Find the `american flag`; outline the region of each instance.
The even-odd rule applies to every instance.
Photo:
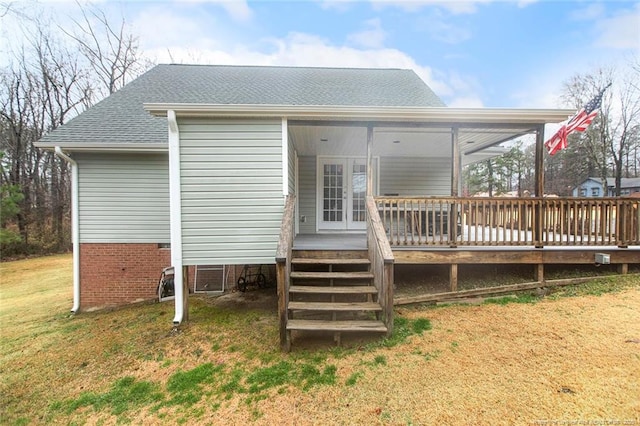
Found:
[[[601,106],[602,98],[605,91],[612,83],[603,88],[597,95],[584,105],[582,109],[557,131],[545,144],[550,155],[554,155],[559,151],[567,147],[567,137],[575,131],[582,132],[586,130],[596,116],[598,111]]]

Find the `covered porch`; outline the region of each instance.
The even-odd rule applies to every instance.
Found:
[[[394,305],[513,291],[573,283],[577,280],[546,280],[545,265],[564,264],[616,264],[619,273],[627,273],[630,265],[640,264],[639,200],[614,198],[592,199],[543,197],[544,123],[560,121],[557,110],[555,118],[527,115],[507,117],[504,113],[454,123],[430,122],[379,122],[291,121],[288,126],[290,146],[296,153],[296,191],[287,198],[276,259],[277,266],[281,343],[286,351],[291,345],[291,334],[301,322],[292,319],[289,285],[296,276],[295,265],[302,258],[328,257],[335,263],[343,252],[345,258],[359,257],[358,252],[366,259],[378,309],[376,316],[383,324],[374,330],[392,333]],[[536,184],[534,196],[523,198],[460,197],[462,165],[499,155],[503,150],[495,145],[531,133],[536,141]],[[531,265],[532,280],[524,283],[469,289],[458,289],[458,266],[476,264]],[[394,265],[444,265],[448,270],[448,287],[439,291],[407,297],[396,297],[394,293]],[[336,332],[360,330],[330,321],[323,325]],[[304,165],[314,165],[312,179],[305,179]],[[356,161],[323,162],[321,158],[340,159],[343,155]]]

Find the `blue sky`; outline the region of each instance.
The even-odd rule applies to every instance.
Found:
[[[508,0],[448,1],[424,0],[400,1],[206,1],[208,0],[120,2],[103,1],[98,4],[113,18],[124,17],[139,39],[146,56],[157,62],[312,66],[411,68],[415,70],[448,105],[462,107],[561,107],[559,96],[563,82],[576,73],[592,71],[599,66],[620,63],[640,54],[640,1],[586,1]],[[70,18],[77,14],[75,3],[49,1],[41,4],[20,3],[21,7],[42,8],[59,25],[70,28]],[[6,49],[8,24],[5,16],[0,53]]]

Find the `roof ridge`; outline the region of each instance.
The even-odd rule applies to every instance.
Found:
[[[384,71],[394,70],[397,71],[405,71],[416,72],[412,69],[408,68],[389,68],[367,67],[342,67],[320,66],[305,66],[283,65],[263,65],[241,64],[196,64],[192,63],[188,64],[182,63],[161,63],[156,66],[174,66],[197,67],[208,67],[215,68],[213,67],[226,68],[268,68],[307,69],[317,69],[340,70],[361,70]]]

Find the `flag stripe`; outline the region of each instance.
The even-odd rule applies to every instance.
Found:
[[[611,84],[609,84],[604,88],[593,98],[577,113],[553,135],[550,139],[545,142],[545,145],[550,155],[553,155],[562,149],[567,148],[567,137],[574,132],[584,132],[595,118],[601,105],[602,99],[604,92]]]

